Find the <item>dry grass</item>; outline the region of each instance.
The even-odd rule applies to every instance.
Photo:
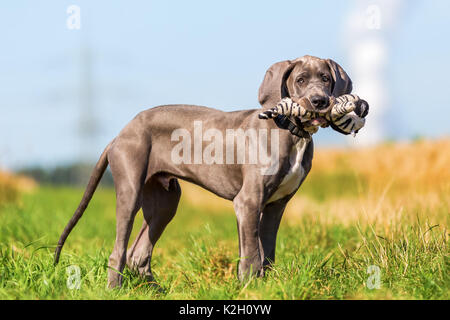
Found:
[[[337,195],[331,191],[325,195],[326,201],[319,201],[307,193],[302,193],[302,188],[290,204],[287,210],[287,216],[294,219],[306,214],[313,215],[321,215],[322,219],[345,224],[361,221],[380,224],[385,226],[407,220],[411,221],[420,218],[424,220],[431,219],[448,228],[448,211],[450,200],[450,139],[443,139],[436,141],[424,141],[409,143],[388,144],[375,147],[353,150],[320,150],[316,152],[311,173],[304,185],[306,192],[312,184],[316,190],[318,185],[323,184],[323,189],[329,189],[325,184],[331,179],[343,177],[343,189]]]
[[[375,147],[352,150],[318,150],[315,155],[311,176],[339,171],[349,171],[359,178],[367,180],[370,191],[379,193],[384,191],[389,184],[389,193],[396,192],[403,193],[412,191],[425,192],[434,192],[448,191],[450,184],[450,139],[442,139],[435,141],[420,141],[412,143],[406,143],[386,144]]]
[[[7,203],[13,202],[17,201],[20,193],[23,192],[29,192],[35,189],[37,185],[35,181],[29,177],[14,175],[8,172],[4,171],[0,171],[0,205]]]

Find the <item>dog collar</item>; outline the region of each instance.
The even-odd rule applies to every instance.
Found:
[[[291,134],[301,138],[311,138],[311,134],[307,132],[300,126],[299,126],[291,121],[290,121],[288,117],[283,115],[278,115],[277,117],[273,118],[274,121],[278,127],[285,130],[289,130]]]

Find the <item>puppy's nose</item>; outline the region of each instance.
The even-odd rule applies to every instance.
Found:
[[[310,100],[312,105],[317,109],[323,109],[329,106],[329,101],[328,97],[322,96],[312,96]]]

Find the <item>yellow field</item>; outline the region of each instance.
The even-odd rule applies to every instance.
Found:
[[[0,171],[0,205],[7,202],[12,202],[17,200],[20,193],[23,192],[27,192],[32,190],[37,186],[34,180],[27,177],[14,175],[8,172],[4,171]]]

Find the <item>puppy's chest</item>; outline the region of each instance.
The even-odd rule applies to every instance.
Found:
[[[275,192],[269,199],[267,203],[273,202],[277,200],[281,199],[290,194],[296,191],[305,175],[305,171],[302,165],[303,156],[306,149],[308,145],[309,140],[305,139],[301,139],[292,149],[290,153],[289,158],[290,168]]]

